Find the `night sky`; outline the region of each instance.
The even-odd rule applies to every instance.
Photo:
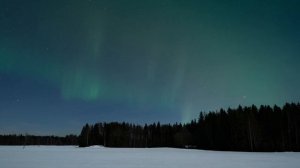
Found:
[[[300,1],[296,0],[218,0],[119,0],[0,0],[0,133],[19,133],[64,135],[70,133],[78,134],[85,123],[123,121],[143,124],[160,121],[162,123],[187,122],[197,117],[200,111],[209,111],[241,105],[282,104],[286,102],[300,102]]]

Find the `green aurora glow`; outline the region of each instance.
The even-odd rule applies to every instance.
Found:
[[[0,27],[0,73],[47,81],[52,86],[59,89],[61,98],[66,102],[83,101],[87,103],[110,102],[125,104],[131,107],[157,107],[162,112],[178,109],[174,111],[182,117],[177,120],[185,122],[197,117],[199,110],[211,110],[223,107],[254,104],[282,104],[288,101],[299,101],[299,89],[300,81],[297,77],[299,71],[300,29],[299,16],[299,2],[295,1],[187,1],[115,1],[85,1],[81,0],[71,1],[28,1],[24,2],[14,1],[3,1],[0,8],[0,24],[4,26]]]

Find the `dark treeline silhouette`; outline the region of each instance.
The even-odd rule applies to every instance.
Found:
[[[78,145],[78,136],[74,135],[68,135],[64,137],[52,136],[43,136],[25,135],[0,135],[0,145],[43,145]]]
[[[134,124],[113,122],[109,123],[97,123],[93,125],[87,124],[83,127],[80,136],[72,135],[68,135],[64,137],[50,136],[16,135],[0,135],[0,145],[78,145],[82,147],[94,145],[101,145],[109,147],[167,147],[190,148],[194,148],[212,150],[251,151],[300,151],[300,104],[288,103],[281,108],[276,105],[272,107],[268,106],[261,106],[258,108],[253,105],[249,107],[239,107],[235,109],[230,108],[226,110],[222,109],[218,111],[206,113],[201,112],[198,119],[186,124],[177,123],[175,124],[165,124],[155,123],[143,126]]]
[[[206,113],[201,112],[198,119],[186,124],[161,125],[160,122],[142,126],[133,124],[112,122],[113,123],[99,123],[92,125],[86,124],[82,129],[79,139],[79,146],[84,147],[94,145],[103,145],[109,147],[178,147],[182,148],[186,147],[191,148],[214,150],[249,151],[300,151],[300,104],[288,103],[281,108],[275,105],[274,107],[264,106],[257,107],[253,105],[250,107],[239,107],[235,109],[230,108],[226,110],[222,109],[218,111]]]

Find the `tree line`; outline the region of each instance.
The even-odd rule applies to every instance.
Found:
[[[93,125],[87,124],[83,127],[78,140],[79,146],[84,147],[94,145],[101,145],[109,147],[168,147],[191,148],[214,150],[249,151],[300,151],[300,104],[288,103],[281,108],[276,105],[272,107],[263,105],[258,108],[254,105],[247,107],[240,106],[234,109],[228,108],[227,110],[221,109],[217,111],[205,113],[201,112],[198,119],[185,124],[178,123],[172,124],[165,124],[155,123],[148,125],[146,124],[142,126],[134,124],[113,122],[109,123],[97,123]]]
[[[157,123],[141,125],[136,124],[113,122],[107,123],[85,124],[82,129],[80,135],[68,135],[64,137],[52,136],[16,135],[0,135],[0,145],[77,145],[84,147],[94,145],[102,145],[108,147],[166,147],[191,148],[212,150],[237,151],[300,151],[300,104],[290,103],[286,103],[282,108],[275,105],[273,107],[264,105],[257,107],[254,105],[246,107],[240,106],[234,109],[230,108],[206,113],[200,112],[199,117],[186,124],[177,123],[173,124],[163,124]]]
[[[24,145],[22,146],[31,145],[78,145],[78,136],[76,135],[68,135],[64,137],[54,136],[44,136],[24,135],[18,135],[12,134],[14,135],[0,135],[0,145]]]

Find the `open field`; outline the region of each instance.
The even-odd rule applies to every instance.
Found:
[[[73,146],[27,146],[24,148],[21,146],[0,146],[0,168],[52,168],[56,167],[61,168],[93,168],[97,167],[106,168],[174,168],[194,168],[198,167],[209,168],[249,168],[295,168],[300,166],[300,153],[295,152],[271,153],[259,153],[237,152],[229,152],[209,151],[185,149],[163,148],[106,148],[97,146],[85,148],[80,148]]]

